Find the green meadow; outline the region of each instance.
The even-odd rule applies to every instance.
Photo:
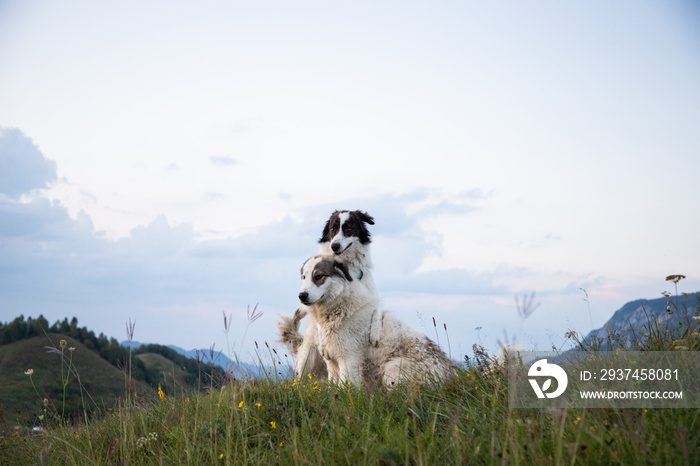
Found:
[[[128,369],[111,366],[78,341],[54,333],[0,346],[0,364],[4,374],[15,374],[2,380],[3,406],[0,440],[0,463],[11,465],[38,464],[284,464],[556,464],[700,464],[700,409],[509,409],[507,365],[476,345],[452,377],[435,386],[405,384],[391,391],[379,386],[339,386],[315,379],[299,380],[270,370],[267,377],[240,381],[201,371],[195,386],[176,376],[176,366],[151,354],[141,358],[165,375],[156,385],[135,380]],[[696,318],[688,325],[655,326],[655,318],[650,316],[646,333],[637,333],[629,346],[633,350],[700,351]],[[586,341],[572,331],[569,335],[581,353],[601,350],[602,340]],[[99,392],[104,386],[117,387],[116,395]],[[280,356],[270,350],[265,357],[279,362]],[[38,351],[40,345],[55,347],[52,352]],[[53,365],[53,372],[43,369]]]

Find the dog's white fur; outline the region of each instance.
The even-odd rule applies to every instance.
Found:
[[[374,295],[364,286],[351,276],[347,264],[330,255],[318,255],[307,260],[302,269],[302,282],[299,296],[307,306],[315,327],[314,340],[308,340],[306,334],[302,346],[317,351],[321,356],[327,368],[329,380],[339,383],[349,381],[357,385],[361,380],[363,363],[368,355],[370,322],[378,304]],[[353,287],[345,286],[346,283],[354,283]],[[301,350],[297,357],[302,355]],[[346,292],[352,288],[352,292]]]
[[[336,234],[320,244],[319,254],[334,256],[344,259],[351,276],[366,289],[361,291],[374,297],[377,304],[367,325],[368,332],[367,337],[371,345],[377,346],[382,335],[382,312],[380,306],[380,297],[373,279],[372,271],[373,267],[369,249],[369,241],[364,245],[359,237],[345,234],[342,225],[349,220],[350,216],[359,212],[342,211],[333,213],[326,226],[329,226],[333,215],[338,215],[341,226]],[[295,311],[291,319],[285,316],[281,316],[278,325],[282,340],[286,345],[291,353],[296,355],[295,366],[295,375],[300,378],[312,375],[324,378],[329,375],[327,366],[318,350],[317,340],[319,333],[319,326],[313,314],[309,318],[303,338],[298,333],[299,323],[308,313],[310,309],[302,303]],[[373,223],[371,218],[366,214],[361,214],[367,218]]]
[[[373,367],[376,367],[377,375],[385,386],[392,387],[404,380],[416,380],[422,382],[431,382],[443,380],[449,376],[455,366],[436,343],[432,341],[395,316],[392,312],[384,311],[382,315],[382,337],[378,346],[370,349],[370,361]]]
[[[371,320],[379,307],[378,296],[352,277],[346,263],[335,255],[315,255],[303,265],[300,298],[304,300],[316,324],[313,344],[327,366],[329,380],[339,383],[348,381],[358,385],[365,377],[381,379],[384,385],[392,387],[405,378],[426,381],[448,377],[452,369],[452,363],[437,345],[388,312],[382,312],[382,333],[377,346],[369,344],[368,334]]]

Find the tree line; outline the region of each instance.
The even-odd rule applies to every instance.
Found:
[[[25,339],[53,333],[67,336],[76,340],[108,362],[121,370],[126,370],[131,359],[131,375],[134,379],[143,381],[155,387],[160,379],[160,375],[157,370],[149,371],[140,359],[133,357],[129,357],[130,349],[122,346],[115,338],[109,338],[102,333],[97,335],[86,327],[79,327],[77,318],[73,317],[70,321],[66,318],[51,325],[46,318],[42,315],[35,319],[31,317],[26,318],[22,315],[7,323],[0,322],[0,345],[5,345]],[[198,381],[222,381],[226,379],[226,374],[221,368],[185,357],[167,347],[160,345],[147,345],[134,350],[132,354],[153,353],[162,355],[184,369],[188,373],[187,384],[193,387],[198,387]]]

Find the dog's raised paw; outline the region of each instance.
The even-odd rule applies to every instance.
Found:
[[[294,312],[293,318],[297,323],[301,320],[307,316],[308,311],[306,307],[299,306]]]

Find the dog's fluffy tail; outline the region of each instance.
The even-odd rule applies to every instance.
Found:
[[[280,319],[277,323],[279,332],[281,337],[280,341],[286,345],[291,354],[296,354],[299,347],[303,341],[303,335],[299,331],[299,325],[301,320],[307,315],[307,311],[301,307],[296,309],[292,318],[286,316],[280,315]]]

